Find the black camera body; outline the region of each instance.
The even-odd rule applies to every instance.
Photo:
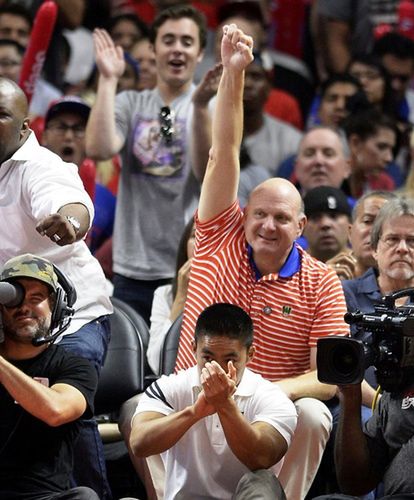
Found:
[[[320,382],[337,385],[358,384],[364,379],[364,374],[367,367],[374,366],[378,384],[385,390],[389,392],[394,392],[402,390],[408,385],[413,385],[414,381],[414,304],[399,307],[395,307],[395,302],[398,298],[408,296],[410,303],[414,302],[414,288],[407,288],[388,295],[384,296],[379,304],[375,305],[373,313],[363,313],[359,311],[351,313],[346,313],[344,319],[349,324],[354,324],[364,335],[368,334],[369,340],[363,341],[346,337],[329,337],[317,340],[317,366],[318,378]]]

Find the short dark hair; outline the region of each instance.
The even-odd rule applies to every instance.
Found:
[[[153,45],[155,42],[159,28],[167,21],[171,19],[174,20],[178,20],[184,18],[189,18],[195,22],[199,29],[199,41],[201,50],[205,48],[207,41],[207,30],[206,19],[204,15],[193,7],[189,5],[177,5],[163,10],[158,14],[153,23],[150,30],[150,40]]]
[[[197,320],[195,328],[195,339],[196,343],[202,336],[222,336],[238,340],[244,344],[247,348],[251,346],[253,342],[253,322],[249,315],[240,307],[229,303],[217,303],[209,306],[201,312]]]
[[[381,57],[385,55],[390,54],[394,56],[399,59],[410,59],[414,61],[414,41],[407,37],[395,32],[391,32],[386,34],[377,40],[374,45],[373,53]]]
[[[129,21],[135,25],[137,29],[142,33],[142,37],[147,37],[149,33],[149,28],[147,24],[136,15],[132,13],[123,13],[114,16],[110,18],[107,24],[107,31],[110,33],[119,22],[124,21]]]
[[[405,216],[405,215],[414,217],[414,202],[411,198],[397,197],[389,201],[382,206],[374,222],[371,234],[371,245],[374,250],[377,250],[379,239],[381,238],[384,224],[389,220],[396,217]]]
[[[356,202],[352,209],[352,222],[356,222],[357,215],[359,208],[367,199],[374,198],[381,198],[388,201],[394,199],[398,197],[394,192],[390,191],[378,190],[373,190],[375,191],[370,191],[362,195]]]
[[[353,84],[358,90],[362,90],[362,85],[358,80],[348,73],[337,73],[332,75],[323,81],[320,85],[319,94],[320,92],[321,99],[323,99],[328,89],[332,86],[337,83],[346,83]]]
[[[349,115],[342,124],[348,140],[353,135],[357,135],[360,139],[364,141],[376,135],[381,128],[386,128],[395,132],[396,139],[396,145],[393,152],[395,155],[399,148],[400,136],[396,121],[391,117],[374,108],[369,108],[359,112]]]
[[[16,16],[25,19],[29,26],[31,31],[33,24],[33,17],[29,9],[22,5],[21,4],[9,2],[4,4],[0,7],[0,16],[3,14],[8,14]]]

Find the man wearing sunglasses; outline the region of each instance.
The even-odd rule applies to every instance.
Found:
[[[188,205],[198,190],[198,181],[202,180],[208,154],[209,140],[201,138],[197,132],[197,122],[192,120],[195,88],[193,77],[197,64],[201,61],[206,40],[205,20],[201,14],[190,6],[182,5],[162,10],[152,25],[151,38],[155,53],[157,72],[157,86],[152,90],[123,92],[115,97],[116,84],[124,69],[122,49],[114,44],[105,30],[95,30],[94,37],[97,65],[100,72],[97,95],[86,129],[86,147],[88,156],[102,161],[120,152],[122,163],[113,241],[114,295],[130,304],[149,322],[153,293],[158,286],[168,283],[174,274],[175,258],[179,240],[187,218],[193,214]],[[208,113],[207,100],[202,105],[202,112]]]

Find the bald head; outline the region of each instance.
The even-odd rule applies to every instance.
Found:
[[[266,196],[270,196],[275,195],[279,198],[289,200],[297,207],[297,213],[301,216],[304,212],[304,208],[303,201],[299,192],[293,184],[289,181],[287,179],[274,177],[266,180],[257,186],[250,194],[249,199],[249,204],[255,197]]]
[[[16,114],[20,115],[24,118],[28,115],[28,102],[26,96],[23,91],[18,84],[11,80],[7,78],[2,77],[0,80],[0,97],[5,97],[14,101],[15,108],[13,110]]]
[[[255,188],[251,194],[245,213],[244,227],[246,239],[253,251],[253,257],[256,265],[262,274],[277,272],[282,267],[291,251],[295,240],[301,235],[306,222],[306,218],[303,212],[303,205],[301,197],[294,185],[284,178],[273,178],[265,181]]]
[[[5,78],[0,78],[0,110],[1,114],[0,121],[0,163],[10,158],[15,152],[25,141],[29,134],[28,103],[24,93],[17,84],[10,80]]]

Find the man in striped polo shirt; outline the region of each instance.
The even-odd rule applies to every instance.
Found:
[[[234,24],[223,28],[222,53],[223,73],[220,82],[214,118],[212,147],[202,189],[196,220],[196,249],[193,261],[176,368],[180,370],[194,365],[195,361],[191,346],[196,320],[202,310],[214,302],[228,302],[241,306],[254,321],[256,357],[249,365],[252,370],[279,384],[296,405],[299,417],[298,426],[279,477],[289,500],[303,500],[316,473],[331,427],[331,414],[322,402],[335,396],[335,387],[319,383],[316,374],[316,339],[329,335],[348,335],[348,328],[343,319],[346,308],[340,281],[332,270],[309,256],[295,242],[302,232],[306,222],[300,194],[292,184],[284,179],[274,178],[266,181],[253,190],[246,210],[242,211],[237,202],[237,191],[239,176],[239,150],[242,136],[243,112],[242,104],[244,69],[252,59],[252,47],[240,46],[236,42],[241,33]]]

